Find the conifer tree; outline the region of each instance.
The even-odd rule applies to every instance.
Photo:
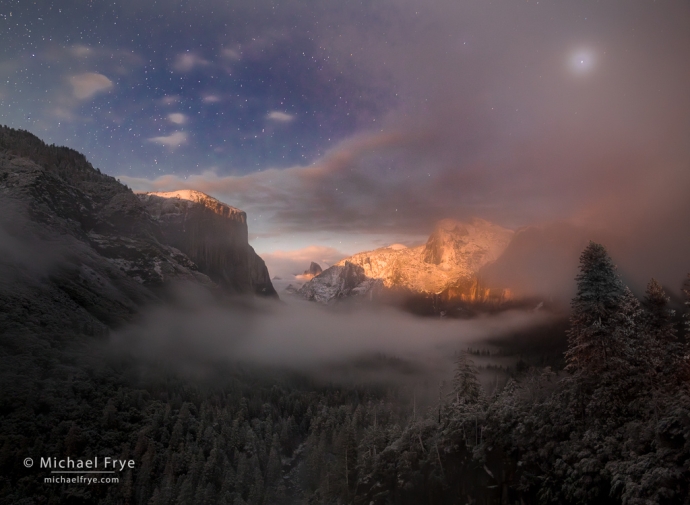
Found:
[[[624,292],[624,286],[616,272],[616,268],[604,247],[591,241],[581,255],[579,273],[576,277],[577,285],[577,293],[571,304],[572,310],[570,319],[571,327],[568,333],[569,346],[566,356],[569,371],[591,376],[610,365],[608,361],[623,350],[616,347],[615,336],[616,317],[620,309]]]
[[[478,373],[473,362],[468,356],[466,352],[461,352],[456,361],[456,366],[452,384],[452,395],[458,403],[474,404],[478,403],[481,395],[481,386],[477,377]]]
[[[639,400],[649,395],[655,388],[656,378],[654,370],[653,343],[649,333],[644,330],[644,312],[639,300],[626,285],[619,301],[618,309],[612,318],[610,326],[610,341],[612,345],[606,366],[595,375],[590,377],[593,381],[585,381],[586,388],[591,395],[588,400],[588,409],[592,417],[589,421],[610,427],[632,415],[632,409],[640,407]]]
[[[618,355],[619,367],[625,368],[619,372],[626,375],[631,372],[631,367],[636,369],[636,373],[644,373],[649,367],[650,358],[649,354],[650,344],[648,336],[643,330],[644,313],[641,304],[630,289],[626,286],[621,297],[619,307],[613,322],[613,339],[620,351]]]
[[[642,328],[649,343],[648,351],[653,369],[650,373],[667,378],[676,372],[677,367],[682,357],[682,347],[678,341],[676,331],[673,322],[674,311],[668,308],[668,299],[662,287],[654,278],[647,285],[642,305],[644,309]]]
[[[676,340],[676,331],[673,325],[673,318],[675,311],[668,308],[669,299],[661,286],[653,277],[648,284],[645,293],[642,305],[645,312],[645,318],[644,316],[646,330],[653,334],[656,338],[667,342]]]

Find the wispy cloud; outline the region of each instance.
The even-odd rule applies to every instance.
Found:
[[[221,101],[221,99],[219,96],[211,94],[207,94],[209,95],[203,95],[201,100],[205,103],[216,103]]]
[[[241,59],[241,57],[240,53],[236,50],[228,48],[226,48],[221,51],[221,55],[225,58],[232,61],[237,61]]]
[[[210,62],[195,54],[196,53],[186,52],[177,55],[174,62],[172,66],[175,71],[182,72],[187,72],[192,70],[196,67],[202,66],[206,66],[210,64]]]
[[[213,195],[237,205],[249,212],[260,214],[280,227],[282,231],[297,230],[356,230],[387,229],[392,223],[391,218],[403,214],[408,218],[406,225],[429,225],[429,215],[436,207],[432,204],[421,213],[419,207],[434,201],[423,196],[428,191],[433,191],[428,182],[423,186],[418,185],[414,194],[400,186],[400,192],[395,192],[393,180],[384,185],[376,172],[369,170],[365,162],[368,158],[392,151],[419,148],[419,139],[400,133],[375,133],[354,138],[342,143],[313,165],[292,167],[285,169],[270,169],[239,176],[233,175],[220,175],[215,171],[209,171],[183,178],[173,175],[166,175],[155,179],[120,177],[137,190],[156,191],[192,188]]]
[[[160,103],[164,105],[172,105],[180,102],[182,98],[178,95],[167,95],[160,99]]]
[[[184,132],[179,132],[179,131],[167,136],[161,136],[149,138],[148,141],[169,147],[174,148],[186,143],[187,141],[187,134]]]
[[[279,111],[272,111],[266,116],[270,120],[286,123],[287,122],[291,122],[296,116]]]
[[[89,46],[78,44],[71,47],[70,50],[71,54],[76,57],[79,58],[87,57],[93,53],[93,51]]]
[[[91,72],[81,73],[70,77],[70,82],[72,86],[74,98],[83,99],[87,99],[93,97],[95,94],[109,90],[113,87],[113,82],[103,74]]]
[[[61,121],[66,121],[70,122],[78,119],[78,117],[71,109],[63,107],[58,106],[50,110],[50,114],[57,119]]]
[[[300,274],[307,269],[312,261],[317,263],[324,269],[343,259],[347,255],[335,248],[315,245],[311,245],[300,249],[292,250],[277,250],[270,253],[265,253],[261,254],[262,259],[266,262],[269,271],[272,276],[276,275],[289,280],[294,274]]]
[[[181,124],[179,125],[186,123],[188,117],[181,113],[170,113],[172,114],[168,114],[168,120],[176,124]]]

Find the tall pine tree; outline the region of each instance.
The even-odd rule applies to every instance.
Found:
[[[644,310],[643,321],[643,330],[650,343],[649,353],[653,363],[655,373],[661,377],[667,378],[675,374],[682,356],[682,347],[678,341],[675,326],[673,321],[674,311],[668,307],[669,300],[662,287],[654,278],[647,285],[642,305]]]
[[[568,333],[569,348],[566,355],[569,370],[580,375],[591,376],[610,366],[610,359],[624,351],[616,344],[616,317],[620,310],[624,293],[624,286],[616,272],[616,268],[604,247],[591,241],[580,256],[579,273],[576,277],[577,285],[577,293],[571,304],[572,311],[570,321],[571,327]]]
[[[477,377],[478,373],[473,362],[468,356],[466,352],[460,352],[456,362],[456,366],[452,384],[452,395],[457,403],[474,404],[479,402],[481,395],[481,386]]]
[[[645,313],[644,320],[646,330],[662,341],[676,341],[676,331],[673,322],[673,318],[675,311],[668,307],[669,299],[664,291],[662,286],[656,280],[652,278],[647,286],[642,304]]]

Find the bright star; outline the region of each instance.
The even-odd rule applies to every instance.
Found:
[[[579,49],[572,53],[569,60],[569,67],[571,72],[578,74],[585,74],[590,72],[595,67],[596,59],[594,53],[588,49]]]

